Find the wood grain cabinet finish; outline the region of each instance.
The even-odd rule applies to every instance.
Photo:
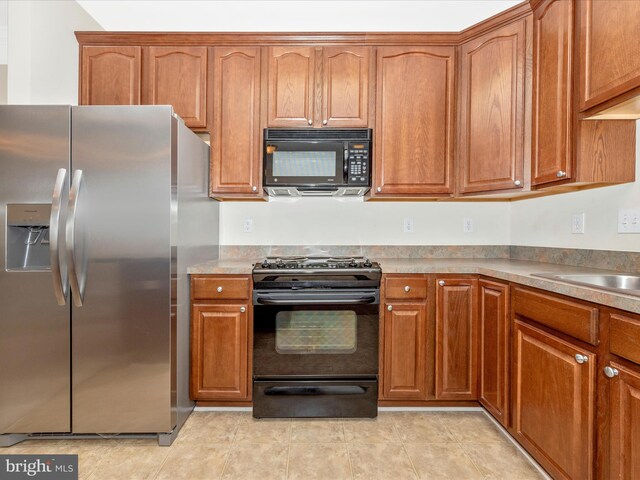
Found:
[[[525,102],[526,20],[523,19],[494,30],[462,45],[460,68],[461,80],[459,110],[459,155],[460,193],[466,193],[521,188],[525,185],[523,177],[525,153]]]
[[[218,47],[210,49],[212,84],[213,108],[211,136],[210,189],[213,196],[221,194],[242,194],[246,196],[261,196],[261,160],[262,154],[260,120],[261,92],[261,49],[257,47]]]
[[[249,347],[249,322],[248,317],[249,305],[245,303],[219,304],[214,305],[194,304],[192,308],[191,341],[191,399],[205,401],[244,400],[249,399],[249,371],[248,367]]]
[[[138,46],[82,46],[81,54],[80,105],[135,105],[140,104],[141,81],[141,54],[142,48]]]
[[[390,303],[384,303],[383,351],[382,374],[382,391],[381,400],[426,400],[427,394],[427,348],[427,322],[426,303]]]
[[[481,279],[479,285],[480,358],[479,363],[479,401],[503,426],[507,427],[509,418],[509,360],[510,340],[509,307],[509,285]]]
[[[513,435],[542,466],[556,479],[588,480],[594,478],[594,416],[596,355],[548,333],[524,323],[516,318],[514,324],[513,347],[513,390],[512,395]]]
[[[188,127],[197,129],[207,127],[207,48],[198,46],[182,47],[165,46],[146,48],[144,53],[145,61],[145,86],[143,90],[143,103],[153,105],[172,105],[175,113],[183,119]]]
[[[435,394],[437,400],[477,400],[478,396],[477,380],[478,376],[478,315],[477,300],[478,280],[474,278],[466,278],[436,278],[436,331]]]
[[[579,26],[580,78],[580,111],[586,110],[640,86],[640,44],[637,39],[640,28],[640,3],[636,0],[580,0],[576,2],[578,8]]]
[[[374,195],[397,195],[450,194],[453,190],[453,158],[455,63],[455,47],[440,46],[428,47],[404,47],[378,47],[377,52],[376,125],[374,137],[374,180],[372,190]]]
[[[538,185],[570,179],[573,175],[573,118],[572,114],[573,98],[573,74],[574,0],[545,0],[536,6],[533,17],[533,101],[532,124],[532,185]]]
[[[608,366],[617,370],[617,375],[610,380],[609,413],[609,430],[610,434],[609,453],[609,478],[618,480],[637,479],[640,472],[640,369],[631,369],[612,361]]]

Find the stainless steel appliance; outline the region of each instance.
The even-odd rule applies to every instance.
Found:
[[[218,205],[207,198],[209,147],[185,126],[169,106],[79,106],[0,106],[0,366],[0,445],[9,445],[29,437],[103,434],[155,435],[161,444],[170,444],[194,406],[188,395],[189,307],[187,265],[217,256]]]
[[[380,265],[365,258],[317,258],[269,258],[255,265],[253,271],[254,339],[253,362],[253,416],[259,417],[376,417],[377,411]]]
[[[371,129],[264,129],[263,174],[263,185],[265,192],[272,196],[361,196],[370,190],[371,182]]]

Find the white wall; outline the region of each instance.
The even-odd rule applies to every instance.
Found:
[[[76,2],[71,0],[28,1],[12,1],[8,3],[8,104],[77,104],[78,92],[78,45],[74,35],[74,30],[102,30],[101,26]]]
[[[636,183],[571,193],[511,203],[511,244],[516,245],[580,248],[607,250],[640,251],[640,234],[617,234],[618,209],[640,208],[640,122],[637,122],[636,157]],[[582,212],[586,215],[585,234],[571,234],[571,218],[573,214]]]

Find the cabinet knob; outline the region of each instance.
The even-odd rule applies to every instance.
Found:
[[[244,306],[240,308],[240,312],[243,313],[247,312],[246,311],[246,306],[245,308]]]
[[[313,123],[312,119],[308,119],[308,124],[310,125],[314,124]]]
[[[223,291],[223,287],[222,286],[218,286],[216,290],[217,290],[218,293],[221,293]]]
[[[580,354],[576,354],[575,357],[575,361],[579,364],[583,364],[588,362],[588,357],[585,355]]]
[[[257,191],[257,186],[252,186],[252,190],[253,192]]]
[[[409,286],[405,286],[404,289],[405,292],[409,292],[411,289],[411,287]]]
[[[566,172],[564,171],[558,171],[556,175],[557,175],[558,178],[561,178],[566,176]]]
[[[322,124],[325,125],[327,125],[328,121],[326,120],[327,119],[323,120]]]
[[[388,311],[392,311],[393,309],[392,305],[389,305],[387,308]]]
[[[615,376],[619,375],[619,370],[610,366],[606,366],[604,369],[604,373],[606,377],[610,378],[614,378]]]
[[[516,186],[520,186],[521,185],[521,181],[519,180],[515,180],[514,183]]]
[[[382,190],[382,188],[381,187],[377,187],[377,192],[381,192]]]
[[[445,286],[445,281],[443,280],[441,280],[437,283],[441,286]]]

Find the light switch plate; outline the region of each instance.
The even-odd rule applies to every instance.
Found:
[[[244,220],[243,229],[244,233],[251,233],[253,230],[253,220],[250,218],[248,218]]]
[[[414,229],[414,225],[413,218],[404,218],[403,221],[403,232],[406,233],[413,233]]]
[[[618,213],[618,233],[640,233],[640,209],[621,209]]]
[[[464,218],[463,221],[463,232],[466,233],[472,233],[474,229],[473,220],[468,218]]]
[[[573,234],[585,234],[585,213],[579,213],[572,216],[572,224],[571,226]]]

